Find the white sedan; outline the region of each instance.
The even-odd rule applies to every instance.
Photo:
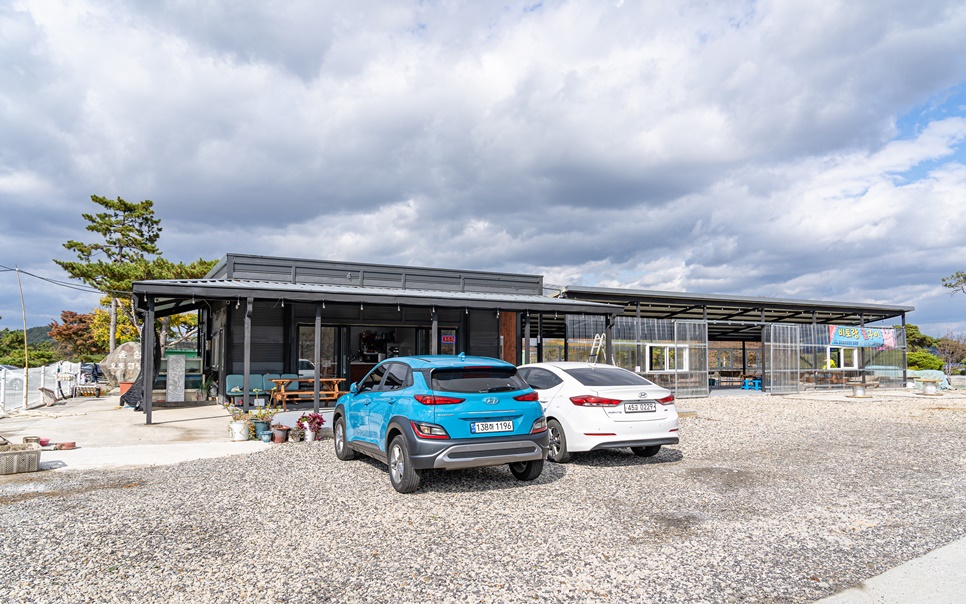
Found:
[[[550,437],[550,460],[559,463],[570,461],[573,453],[600,449],[629,447],[637,456],[648,457],[658,454],[662,445],[678,443],[679,420],[671,392],[630,371],[611,365],[580,362],[553,362],[523,365],[517,371],[537,393],[547,418]]]

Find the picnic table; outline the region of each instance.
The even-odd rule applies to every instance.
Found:
[[[287,411],[287,402],[300,400],[311,397],[314,401],[314,385],[316,381],[314,377],[298,377],[294,378],[279,378],[270,380],[278,386],[273,392],[274,401],[282,403],[283,411]],[[319,378],[319,401],[336,401],[342,393],[339,387],[345,378]],[[289,384],[296,384],[296,388],[289,388]]]

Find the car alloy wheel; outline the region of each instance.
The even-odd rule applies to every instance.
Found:
[[[398,434],[389,445],[389,464],[390,477],[393,488],[400,493],[409,493],[414,491],[419,487],[420,479],[420,473],[413,468],[408,451],[408,446],[404,436]]]
[[[564,463],[569,462],[572,458],[572,454],[567,450],[566,437],[561,424],[556,419],[550,419],[547,424],[549,435],[549,450],[548,459],[557,463]]]
[[[339,460],[345,461],[354,459],[355,453],[349,446],[346,437],[345,420],[341,417],[336,420],[334,431],[334,443],[336,455]]]

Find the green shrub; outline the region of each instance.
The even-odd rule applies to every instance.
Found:
[[[943,360],[939,357],[923,350],[918,350],[907,353],[907,368],[915,370],[942,370],[944,365]]]

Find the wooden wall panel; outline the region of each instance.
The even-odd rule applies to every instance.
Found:
[[[503,343],[501,354],[501,359],[514,364],[518,364],[518,330],[517,326],[518,320],[517,313],[509,312],[503,312],[500,316],[500,336],[502,337]]]

